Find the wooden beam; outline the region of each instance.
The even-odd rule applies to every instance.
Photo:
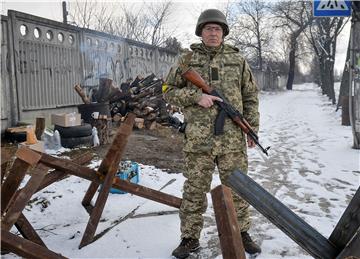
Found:
[[[119,164],[122,156],[125,150],[128,138],[131,134],[134,122],[135,115],[131,113],[126,119],[124,123],[120,126],[117,134],[115,137],[113,142],[99,168],[100,175],[105,175],[104,182],[95,204],[91,211],[91,215],[79,247],[81,248],[87,245],[92,242],[94,236],[104,208],[106,203],[113,180],[119,168]],[[91,201],[90,197],[93,193],[97,183],[92,183],[89,188],[88,192],[86,193],[85,198]]]
[[[45,128],[45,118],[43,117],[37,117],[36,119],[35,130],[35,134],[37,139],[40,140],[41,140],[41,137],[44,132]]]
[[[98,171],[100,174],[105,175],[109,171],[111,166],[115,166],[118,167],[120,161],[126,145],[128,136],[131,134],[135,118],[135,115],[131,113],[120,127],[112,143],[100,165]],[[99,184],[92,182],[89,187],[82,201],[82,204],[85,208],[90,215],[93,208],[91,204],[91,200],[92,200],[99,186]]]
[[[116,172],[109,172],[105,177],[105,179],[95,204],[91,211],[90,219],[89,220],[85,231],[82,239],[79,246],[79,249],[91,243],[95,234],[97,227],[107,200],[112,183],[112,181],[114,177]]]
[[[238,170],[236,170],[227,180],[228,185],[238,194],[269,220],[305,250],[312,256],[316,258],[334,258],[339,254],[340,250],[328,240],[283,204],[264,189],[247,175]]]
[[[62,171],[58,170],[54,170],[46,175],[36,192],[37,192],[45,188],[53,183],[68,177],[68,176],[67,172]],[[71,161],[77,164],[82,165],[86,164],[91,161],[94,156],[92,153],[88,152],[86,152],[86,153],[74,158]]]
[[[343,249],[350,240],[353,237],[360,226],[360,189],[359,187],[354,195],[348,206],[345,210],[342,216],[333,231],[329,238],[332,243],[341,249]]]
[[[245,253],[237,220],[236,212],[234,206],[231,191],[229,188],[223,185],[219,185],[211,191],[212,200],[215,214],[217,227],[219,235],[220,243],[221,247],[222,255],[224,259],[246,259]]]
[[[2,229],[9,231],[18,219],[22,212],[25,207],[31,198],[32,195],[36,192],[49,168],[39,163],[31,172],[31,177],[23,189],[19,193],[17,196],[8,207],[8,209],[2,219],[1,226]]]
[[[22,146],[16,151],[15,156],[25,162],[33,166],[37,164],[39,161],[41,157],[41,154],[30,149],[30,148],[23,146]]]
[[[39,245],[46,247],[45,243],[44,243],[40,237],[36,232],[27,219],[23,213],[21,213],[15,224],[16,227],[24,238],[29,240]]]
[[[67,258],[50,250],[40,245],[19,237],[5,230],[1,229],[1,243],[2,249],[5,248],[5,249],[18,255],[25,258],[42,259],[64,259]]]
[[[152,189],[117,178],[115,178],[112,187],[138,196],[171,206],[171,207],[180,208],[181,203],[182,199],[156,190]],[[58,169],[63,171],[67,171],[68,173],[99,184],[103,184],[103,181],[96,170],[87,167],[81,166],[77,164],[66,159],[63,159],[50,156],[46,154],[43,154],[40,162],[52,168]]]
[[[90,215],[93,208],[92,204],[91,206],[91,201],[95,194],[99,186],[99,184],[95,182],[91,182],[87,191],[84,196],[83,201],[82,199],[82,204],[88,213]]]
[[[10,202],[13,198],[25,175],[28,169],[36,164],[40,159],[41,155],[25,147],[20,147],[15,154],[17,158],[16,158],[10,171],[7,177],[1,187],[1,212],[3,213],[7,208]]]

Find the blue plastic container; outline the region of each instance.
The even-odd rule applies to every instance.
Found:
[[[139,183],[140,178],[139,173],[140,173],[139,166],[136,162],[129,161],[125,161],[120,164],[120,171],[117,172],[116,177],[123,180],[129,181],[136,184]],[[121,194],[125,194],[128,192],[121,191],[117,189],[113,188],[111,188],[110,191],[110,193]]]

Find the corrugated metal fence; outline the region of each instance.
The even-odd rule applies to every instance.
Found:
[[[170,67],[176,61],[176,53],[165,49],[91,30],[84,29],[20,12],[9,10],[7,16],[1,16],[1,131],[8,127],[15,125],[18,121],[34,122],[36,116],[44,116],[48,119],[51,113],[68,112],[76,110],[76,106],[82,102],[72,87],[91,74],[95,79],[104,73],[110,74],[118,85],[128,79],[141,75],[145,76],[153,72],[159,77],[165,77]],[[276,89],[282,86],[277,75],[254,71],[255,76],[261,88],[266,89]]]

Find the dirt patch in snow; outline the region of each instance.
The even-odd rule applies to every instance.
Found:
[[[183,142],[182,144],[183,135],[172,128],[160,126],[153,130],[134,129],[128,140],[122,160],[131,160],[142,164],[154,166],[170,173],[181,173],[183,169],[183,155],[182,150]],[[73,149],[69,152],[62,153],[60,156],[67,156],[71,158],[75,157],[86,151],[93,152],[99,159],[103,159],[106,155],[107,152],[110,147],[110,143],[96,147]],[[3,139],[2,138],[1,147],[1,160],[5,161],[15,154],[17,147],[17,143],[10,143]],[[113,128],[112,133],[112,138],[116,135],[117,128]]]
[[[122,160],[130,160],[147,165],[152,165],[158,168],[166,171],[170,173],[181,173],[183,169],[182,134],[171,128],[158,126],[157,129],[151,130],[134,130],[130,136],[127,143],[125,153],[123,156]],[[107,151],[110,145],[103,145],[92,149],[102,158],[105,157]]]

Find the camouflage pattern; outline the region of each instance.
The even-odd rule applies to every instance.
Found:
[[[206,193],[210,191],[212,177],[216,162],[218,169],[221,182],[226,185],[226,180],[235,169],[239,169],[244,172],[247,172],[247,156],[245,151],[238,153],[230,153],[218,156],[210,155],[207,153],[185,153],[185,163],[187,170],[184,174],[186,180],[183,187],[183,198],[180,209],[181,231],[181,238],[200,238],[200,233],[203,227],[203,218],[202,214],[206,211],[207,205],[207,200]],[[235,210],[236,210],[240,229],[243,232],[248,230],[250,226],[249,204],[238,196],[235,192],[232,192]]]
[[[186,53],[179,58],[178,62],[171,70],[166,80],[168,87],[164,97],[168,102],[181,108],[184,114],[184,118],[187,123],[184,138],[184,146],[186,171],[184,175],[186,179],[183,191],[183,199],[180,209],[181,228],[182,238],[199,238],[203,223],[203,215],[207,206],[206,193],[210,191],[210,186],[214,170],[217,165],[222,183],[226,185],[226,179],[235,169],[239,169],[247,173],[247,155],[245,135],[242,131],[230,118],[226,118],[224,128],[224,135],[214,136],[214,123],[219,110],[215,104],[210,108],[203,108],[197,104],[201,97],[202,93],[201,89],[184,80],[181,75],[189,65],[195,69],[211,87],[221,92],[228,102],[243,114],[254,130],[258,131],[259,122],[258,103],[258,89],[248,64],[240,54],[237,48],[224,44],[217,48],[209,48],[200,43],[191,45],[192,52]],[[241,231],[248,231],[250,224],[248,204],[233,192],[235,206],[238,216]],[[217,75],[212,75],[213,71],[217,71]]]
[[[165,98],[168,102],[181,108],[184,114],[184,118],[187,123],[185,133],[184,152],[210,152],[215,155],[233,152],[241,152],[245,147],[244,134],[236,124],[234,124],[230,118],[226,118],[224,128],[225,134],[218,136],[214,136],[214,123],[218,112],[218,108],[215,104],[210,108],[203,108],[197,105],[202,93],[202,90],[181,78],[181,74],[184,68],[188,65],[195,69],[211,87],[221,92],[230,103],[239,111],[243,114],[245,118],[256,131],[258,130],[259,121],[258,104],[258,89],[248,64],[243,57],[239,54],[238,49],[226,44],[221,45],[219,49],[209,49],[201,43],[191,45],[192,53],[191,60],[187,61],[188,53],[180,58],[177,65],[171,70],[166,80],[168,87]],[[218,80],[212,80],[211,70],[218,69]]]

